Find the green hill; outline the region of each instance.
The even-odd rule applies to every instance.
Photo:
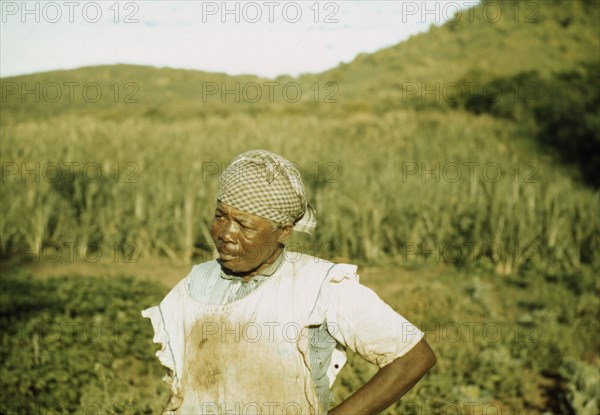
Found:
[[[572,68],[585,61],[600,62],[600,4],[596,1],[548,1],[531,2],[497,1],[484,1],[480,6],[461,12],[450,22],[440,27],[432,26],[428,32],[417,35],[404,42],[372,54],[362,54],[350,63],[317,75],[316,79],[326,79],[352,85],[351,96],[357,98],[366,96],[375,98],[372,94],[387,92],[391,89],[401,89],[406,82],[429,83],[428,88],[432,90],[435,82],[446,83],[460,81],[489,81],[497,77],[514,75],[520,72],[535,70],[546,76]]]
[[[480,90],[495,78],[515,75],[524,71],[538,71],[545,79],[556,73],[578,67],[583,62],[600,62],[600,7],[597,1],[486,1],[475,8],[463,11],[450,22],[440,27],[432,26],[429,31],[372,54],[361,54],[351,62],[316,75],[304,75],[298,78],[281,76],[276,79],[267,79],[251,76],[235,76],[197,71],[122,65],[92,67],[7,78],[2,80],[2,113],[7,120],[18,114],[26,118],[33,110],[37,116],[52,116],[64,112],[83,112],[101,117],[120,119],[129,116],[160,117],[166,119],[192,118],[243,112],[254,114],[265,111],[271,113],[315,111],[315,104],[326,103],[337,105],[319,105],[319,113],[345,114],[349,111],[373,111],[379,114],[409,105],[440,104],[457,92],[464,94]],[[36,81],[40,85],[38,93],[22,94],[26,89],[34,92]]]

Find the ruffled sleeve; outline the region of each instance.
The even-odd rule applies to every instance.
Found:
[[[183,279],[171,290],[158,306],[153,306],[142,311],[141,315],[146,318],[150,319],[154,331],[153,342],[161,345],[161,347],[156,353],[160,363],[168,369],[168,374],[163,380],[170,385],[171,393],[178,396],[180,392],[179,385],[179,380],[181,376],[181,369],[183,366],[183,359],[185,348],[185,320],[187,311],[185,306],[186,284],[188,279]]]
[[[169,336],[165,328],[165,323],[159,306],[154,306],[142,311],[142,316],[146,318],[150,319],[154,332],[153,342],[161,345],[161,349],[156,352],[156,354],[161,364],[176,373],[176,371],[174,356],[169,344]]]
[[[323,295],[327,310],[326,317],[331,334],[338,342],[356,352],[369,362],[381,368],[407,353],[423,338],[424,334],[414,325],[384,302],[374,291],[359,283],[357,278],[348,277],[339,279],[331,279]]]

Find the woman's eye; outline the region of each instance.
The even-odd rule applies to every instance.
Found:
[[[256,230],[248,224],[242,223],[240,223],[240,226],[246,231],[251,231]]]

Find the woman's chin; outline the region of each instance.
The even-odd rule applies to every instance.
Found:
[[[225,255],[221,255],[219,261],[223,267],[232,273],[238,274],[242,274],[251,270],[251,269],[247,267],[247,264],[242,263],[239,258],[235,257],[230,257]]]

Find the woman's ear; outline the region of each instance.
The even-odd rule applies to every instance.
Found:
[[[277,239],[278,243],[282,243],[291,235],[293,228],[290,224],[280,228],[279,231],[280,233]]]

